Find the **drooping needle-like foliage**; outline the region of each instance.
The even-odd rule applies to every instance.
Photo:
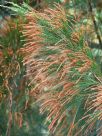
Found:
[[[27,23],[23,24],[23,28],[22,32],[26,40],[26,44],[22,50],[25,54],[24,59],[24,64],[27,68],[27,75],[31,81],[30,83],[33,87],[30,93],[36,100],[40,106],[40,112],[42,113],[47,112],[46,122],[49,126],[49,130],[55,135],[59,136],[60,134],[70,136],[74,136],[85,135],[89,134],[89,131],[96,127],[97,131],[99,131],[99,135],[102,135],[101,128],[102,128],[101,124],[97,129],[98,124],[100,124],[102,117],[102,75],[97,64],[96,63],[91,51],[85,39],[85,26],[81,25],[79,21],[76,16],[70,15],[64,8],[57,4],[56,3],[54,9],[47,9],[42,13],[36,11],[31,9],[24,15]]]

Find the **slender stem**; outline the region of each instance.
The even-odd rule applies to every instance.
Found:
[[[91,0],[88,0],[89,10],[91,16],[94,26],[95,31],[97,36],[98,42],[99,40],[100,47],[102,50],[102,42],[100,34],[98,28],[95,18],[93,13],[92,2]]]

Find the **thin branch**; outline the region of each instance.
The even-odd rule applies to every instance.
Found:
[[[101,79],[94,74],[94,76],[102,85],[102,83]]]
[[[98,28],[95,18],[93,13],[92,2],[91,0],[88,0],[89,10],[91,16],[94,26],[95,31],[97,36],[98,42],[99,40],[100,47],[102,50],[102,42],[100,34]]]

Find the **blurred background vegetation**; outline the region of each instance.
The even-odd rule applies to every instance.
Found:
[[[18,23],[19,19],[15,16],[13,12],[7,8],[5,6],[9,7],[11,3],[6,3],[8,2],[12,2],[16,3],[20,5],[24,2],[27,3],[35,9],[38,10],[42,11],[48,7],[52,7],[55,2],[59,3],[64,6],[65,6],[66,10],[69,10],[71,14],[75,15],[81,19],[79,23],[86,25],[87,24],[88,25],[90,30],[89,31],[86,35],[86,39],[88,42],[90,47],[93,51],[93,53],[96,59],[96,62],[100,65],[101,71],[102,69],[102,0],[11,0],[7,1],[3,0],[0,0],[0,13],[0,136],[48,136],[49,134],[47,127],[44,123],[44,121],[45,115],[41,115],[39,112],[39,107],[38,105],[34,105],[35,102],[31,95],[29,95],[30,86],[28,86],[28,80],[26,76],[25,78],[25,72],[26,68],[23,65],[22,60],[23,62],[22,55],[22,48],[25,41],[24,40],[20,31],[21,29]],[[95,132],[91,134],[88,135],[96,136]]]

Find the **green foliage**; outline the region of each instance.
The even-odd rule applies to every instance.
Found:
[[[99,95],[101,90],[101,78],[99,82],[98,77],[102,78],[101,77],[101,72],[96,73],[99,68],[95,61],[91,51],[88,47],[84,37],[85,31],[81,25],[81,23],[77,29],[77,19],[69,13],[65,12],[65,10],[59,5],[55,5],[56,9],[49,9],[42,13],[32,11],[25,16],[28,18],[27,23],[23,28],[23,33],[27,40],[27,45],[24,51],[28,54],[24,59],[24,63],[30,66],[31,70],[28,75],[32,78],[31,83],[35,84],[33,91],[34,96],[37,100],[41,102],[41,112],[48,112],[48,116],[46,118],[46,122],[48,122],[49,130],[55,135],[59,135],[60,132],[64,135],[75,135],[77,132],[77,135],[83,135],[87,133],[89,127],[92,125],[91,130],[96,124],[98,119],[101,118],[101,100],[97,104],[97,99],[102,96]],[[30,49],[31,57],[28,52]],[[31,58],[33,53],[33,59]],[[33,25],[33,20],[35,22]],[[31,28],[31,23],[33,26]],[[26,58],[29,60],[27,62]],[[98,106],[100,107],[98,110]],[[34,77],[31,76],[34,75]]]
[[[88,23],[83,24],[84,20],[90,21],[86,18],[87,14],[87,6],[88,2],[85,0],[83,1],[78,0],[74,1],[67,2],[65,10],[60,4],[55,4],[53,8],[46,9],[43,13],[34,10],[31,7],[24,3],[20,6],[11,2],[11,7],[6,7],[22,18],[22,16],[24,21],[23,24],[18,19],[18,23],[21,27],[19,31],[19,25],[17,25],[17,28],[10,29],[9,33],[5,36],[0,39],[0,43],[3,47],[3,57],[0,63],[2,65],[2,69],[0,78],[1,82],[0,87],[1,85],[1,110],[0,115],[3,117],[5,114],[4,120],[1,120],[0,126],[0,130],[2,135],[9,135],[13,136],[16,132],[18,136],[19,135],[36,135],[40,136],[45,135],[42,131],[45,131],[48,136],[47,130],[43,123],[44,119],[46,118],[45,122],[53,135],[73,136],[78,135],[94,135],[101,132],[97,132],[97,125],[101,129],[102,111],[102,95],[102,74],[99,66],[100,62],[96,64],[95,55],[89,47],[86,38],[89,33],[87,27]],[[80,14],[79,13],[81,10],[86,16],[79,18]],[[97,14],[97,22],[102,19]],[[51,6],[52,1],[45,1]],[[55,1],[59,3],[63,3],[63,1]],[[11,117],[12,119],[11,124],[9,123]],[[2,123],[6,124],[3,128]],[[86,8],[83,11],[83,5]],[[27,75],[27,78],[24,78],[24,75]],[[30,82],[28,86],[28,78]],[[39,113],[39,108],[40,106],[40,116]],[[24,81],[22,84],[22,77]],[[21,51],[21,54],[17,53]],[[94,131],[92,134],[91,130]],[[40,131],[37,130],[40,128]],[[90,28],[92,28],[90,24]],[[36,102],[38,106],[35,104]],[[22,52],[24,55],[23,57]]]
[[[6,31],[5,33],[5,29],[1,31],[3,35],[0,38],[0,45],[2,45],[2,49],[0,49],[1,54],[0,59],[0,135],[4,136],[8,135],[13,136],[15,135],[20,136],[27,136],[29,135],[34,136],[38,135],[41,136],[45,135],[43,133],[44,130],[47,134],[47,130],[45,126],[44,128],[43,122],[44,116],[40,115],[39,113],[39,109],[38,105],[34,106],[33,105],[34,100],[29,96],[30,91],[29,93],[30,86],[28,86],[28,80],[26,77],[26,73],[25,69],[26,69],[23,65],[22,60],[23,62],[23,54],[21,54],[22,50],[22,48],[25,42],[24,37],[22,37],[22,32],[21,34],[19,23],[21,22],[19,18],[17,19],[12,19],[5,25]],[[36,124],[35,126],[33,125]]]

